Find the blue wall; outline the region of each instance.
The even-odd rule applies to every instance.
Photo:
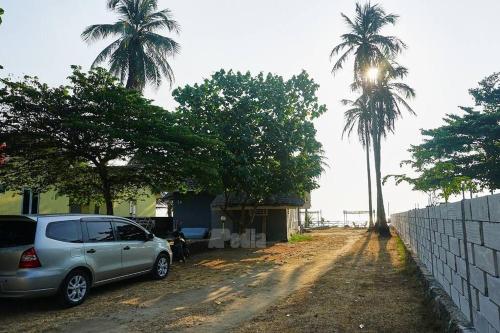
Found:
[[[173,215],[175,219],[181,223],[182,228],[207,228],[211,229],[211,203],[216,196],[203,192],[199,193],[189,192],[184,194],[178,193],[174,193],[173,208]]]

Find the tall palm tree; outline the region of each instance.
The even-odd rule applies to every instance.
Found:
[[[350,31],[348,33],[341,35],[342,42],[334,47],[330,54],[330,59],[340,55],[332,68],[332,74],[341,69],[348,58],[354,54],[354,81],[360,83],[366,83],[366,72],[368,68],[373,66],[389,57],[394,57],[406,47],[405,43],[395,36],[387,36],[381,35],[381,30],[388,25],[393,25],[396,23],[398,16],[394,14],[387,14],[381,6],[377,4],[373,5],[369,2],[364,5],[356,4],[356,13],[353,20],[341,12],[341,14]]]
[[[415,97],[415,91],[408,85],[398,80],[405,78],[408,72],[406,68],[393,63],[384,62],[379,64],[380,73],[376,81],[367,89],[369,94],[369,103],[374,111],[373,115],[372,134],[374,156],[376,176],[377,200],[377,215],[376,230],[383,235],[390,235],[385,213],[382,189],[381,166],[381,140],[386,137],[388,133],[393,133],[395,129],[395,121],[402,116],[404,108],[411,114],[415,115],[414,111],[406,100]]]
[[[157,33],[157,31],[166,29],[170,32],[180,33],[180,26],[172,17],[170,10],[166,9],[157,11],[157,0],[107,0],[108,8],[116,12],[119,16],[119,20],[112,24],[98,24],[87,27],[81,35],[84,41],[89,43],[112,36],[117,38],[103,50],[99,54],[91,66],[94,67],[108,60],[111,73],[120,78],[127,88],[142,91],[147,83],[157,87],[161,86],[164,76],[171,86],[175,77],[167,59],[179,53],[180,45],[172,39]]]
[[[369,95],[364,94],[354,101],[350,100],[342,100],[342,104],[351,106],[351,108],[345,112],[344,116],[346,123],[343,130],[342,137],[346,134],[350,136],[355,128],[357,133],[359,141],[360,141],[366,152],[366,157],[369,203],[369,230],[373,229],[373,215],[372,196],[371,183],[370,152],[373,115],[371,113],[371,109],[369,106]]]
[[[339,55],[332,69],[332,73],[339,71],[350,56],[354,54],[354,83],[351,88],[354,90],[361,88],[366,100],[370,81],[366,74],[369,68],[374,66],[388,57],[393,57],[400,53],[406,46],[401,40],[394,36],[385,36],[381,34],[381,30],[388,25],[393,25],[396,23],[398,16],[394,14],[387,14],[381,6],[377,4],[373,5],[369,2],[364,5],[356,4],[355,17],[351,19],[341,12],[341,15],[346,23],[350,31],[348,33],[341,35],[342,42],[333,48],[330,54],[331,59]],[[371,144],[368,136],[364,134],[360,138],[362,143],[366,150],[369,206],[370,214],[370,227],[372,223],[372,205],[370,159],[369,153]],[[359,123],[358,128],[366,132],[368,129],[371,133],[371,128],[366,128],[365,124]],[[373,110],[366,110],[366,115],[373,114]],[[351,116],[346,113],[346,120]]]

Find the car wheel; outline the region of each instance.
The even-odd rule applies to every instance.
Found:
[[[152,272],[154,278],[157,279],[163,279],[167,277],[170,267],[170,260],[168,256],[168,255],[161,253],[158,257],[155,262]]]
[[[90,280],[87,273],[82,270],[76,270],[69,273],[66,277],[61,286],[60,291],[60,297],[62,302],[64,306],[71,307],[76,306],[82,304],[85,300],[88,294],[90,286]]]

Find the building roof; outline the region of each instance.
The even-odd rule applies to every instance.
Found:
[[[258,203],[258,206],[293,206],[300,207],[304,205],[304,200],[297,196],[291,195],[273,195]],[[228,201],[228,206],[232,207],[237,206],[241,206],[244,201],[242,195],[231,194]],[[225,195],[217,195],[211,204],[211,207],[223,207],[225,204]],[[250,206],[254,204],[254,202],[247,202],[246,205]]]

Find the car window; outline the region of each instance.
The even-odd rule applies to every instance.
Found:
[[[36,229],[36,223],[33,221],[7,220],[0,220],[0,248],[11,247],[34,244]]]
[[[144,241],[146,236],[146,234],[144,230],[132,224],[124,222],[115,222],[115,224],[119,239],[127,241],[136,240]]]
[[[82,234],[81,229],[80,220],[74,220],[72,221],[61,221],[49,223],[46,230],[46,237],[56,240],[65,242],[76,243],[82,243]]]
[[[112,226],[111,222],[103,221],[88,221],[86,222],[88,234],[88,242],[101,242],[114,241],[114,235]]]

